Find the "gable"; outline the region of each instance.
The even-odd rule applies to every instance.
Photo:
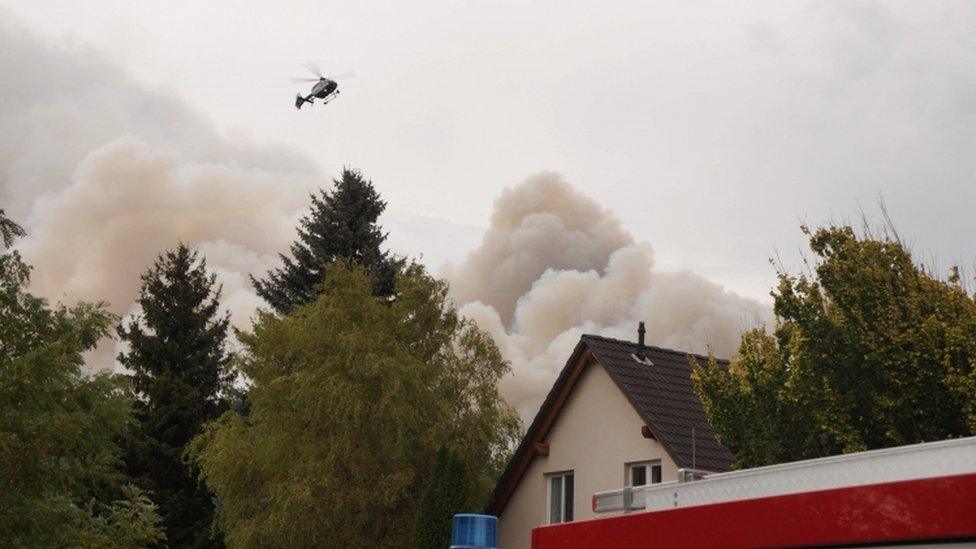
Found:
[[[668,471],[667,478],[676,477],[677,468],[659,441],[642,436],[644,421],[622,393],[605,368],[597,361],[587,361],[567,399],[542,442],[548,446],[548,456],[534,455],[527,471],[548,472],[575,470],[584,474],[577,476],[577,485],[583,493],[591,493],[620,485],[625,482],[624,464],[660,458]],[[581,490],[589,483],[591,490]]]
[[[643,351],[652,364],[640,363],[632,357],[639,351],[634,343],[590,335],[583,335],[587,347],[605,368],[657,438],[661,441],[679,467],[701,469],[718,472],[730,470],[733,459],[731,452],[718,442],[700,401],[694,393],[690,358],[705,364],[708,358],[678,351],[648,346]]]
[[[653,365],[643,364],[630,357],[638,350],[635,344],[598,336],[584,335],[563,368],[495,488],[487,508],[488,513],[497,515],[501,513],[534,457],[543,449],[542,444],[571,395],[587,364],[598,363],[604,367],[618,389],[678,467],[691,468],[694,464],[697,468],[719,471],[731,469],[732,454],[716,441],[701,404],[691,389],[689,354],[652,347],[644,348]]]
[[[655,463],[662,479],[666,481],[677,479],[678,468],[659,442],[642,436],[643,420],[626,399],[602,365],[595,361],[588,361],[583,368],[572,391],[543,441],[549,451],[532,455],[524,473],[499,516],[499,546],[514,549],[527,548],[532,528],[549,522],[550,475],[573,472],[575,489],[571,500],[574,511],[573,520],[585,520],[597,517],[592,506],[592,495],[600,491],[621,486],[627,482],[629,463]]]
[[[539,450],[538,446],[551,428],[562,406],[567,399],[587,360],[595,360],[581,339],[575,348],[526,432],[494,490],[486,509],[487,514],[500,515],[533,458]]]

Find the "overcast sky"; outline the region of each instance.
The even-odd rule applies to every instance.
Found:
[[[745,295],[764,299],[775,278],[767,260],[777,249],[790,265],[804,242],[796,226],[856,216],[859,205],[874,214],[876,197],[882,194],[898,227],[920,251],[944,264],[976,258],[976,185],[976,5],[969,2],[544,2],[410,2],[286,1],[268,2],[2,1],[8,15],[52,46],[93,49],[149,87],[174,92],[227,135],[247,135],[252,141],[295,147],[331,176],[345,164],[363,169],[390,203],[386,224],[396,249],[424,256],[435,270],[446,260],[458,261],[479,242],[500,190],[542,170],[552,170],[620,217],[624,228],[654,246],[658,266],[668,269],[688,268]],[[354,70],[359,78],[341,83],[342,95],[326,108],[293,109],[296,87],[286,77],[303,75],[302,62],[316,60],[328,74]]]

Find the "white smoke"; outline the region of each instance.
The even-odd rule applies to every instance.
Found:
[[[593,333],[634,341],[638,320],[646,321],[648,342],[664,347],[728,357],[734,352],[743,331],[770,321],[769,308],[755,300],[741,297],[692,272],[662,272],[655,270],[651,244],[636,241],[620,225],[620,221],[553,173],[542,173],[501,194],[482,244],[457,266],[448,265],[443,272],[452,283],[452,296],[461,306],[461,312],[492,334],[505,357],[512,362],[513,371],[502,383],[503,396],[518,409],[524,420],[530,419],[583,333]]]
[[[30,236],[18,245],[34,267],[32,290],[53,300],[108,300],[114,313],[133,313],[142,273],[160,252],[183,242],[199,249],[223,286],[223,306],[231,312],[234,325],[244,328],[261,301],[253,292],[246,275],[260,275],[279,263],[276,255],[294,238],[295,225],[308,201],[307,194],[326,180],[309,159],[284,147],[254,143],[241,135],[225,136],[174,93],[143,87],[96,52],[74,44],[46,45],[13,23],[0,10],[0,72],[8,76],[0,80],[0,204],[15,219],[24,223]],[[502,193],[482,243],[460,264],[445,269],[462,312],[491,332],[515,370],[503,383],[503,394],[527,417],[534,411],[582,333],[593,332],[632,340],[638,319],[647,321],[650,341],[664,346],[728,356],[736,346],[739,333],[768,317],[768,309],[691,273],[668,273],[655,271],[651,246],[636,242],[615,217],[549,172]],[[91,364],[110,368],[116,350],[104,344]]]
[[[141,275],[159,253],[182,242],[200,249],[223,286],[223,306],[231,312],[234,324],[244,328],[260,301],[251,288],[247,274],[261,275],[277,263],[276,253],[286,249],[310,192],[326,180],[306,157],[282,147],[255,143],[240,135],[222,136],[207,118],[194,111],[176,93],[147,88],[105,60],[99,52],[74,44],[46,45],[14,23],[0,9],[0,73],[8,75],[0,80],[0,203],[10,216],[25,225],[29,237],[18,244],[27,261],[34,265],[31,290],[55,301],[108,301],[117,315],[133,312]],[[89,363],[97,367],[111,367],[115,350],[104,344]]]

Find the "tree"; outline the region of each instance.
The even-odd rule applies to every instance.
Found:
[[[92,499],[87,503],[88,515],[94,518],[93,523],[82,532],[82,536],[73,543],[65,543],[64,546],[116,548],[117,547],[150,547],[157,546],[166,541],[161,518],[157,513],[158,508],[142,490],[131,484],[121,486],[120,494],[121,499],[115,499],[106,504]]]
[[[961,283],[956,269],[944,280],[916,263],[893,231],[858,236],[850,226],[831,226],[812,231],[804,229],[817,260],[811,275],[792,276],[780,271],[778,289],[772,293],[777,324],[772,336],[759,330],[744,334],[739,354],[726,372],[713,361],[695,369],[696,389],[719,437],[736,456],[738,466],[750,466],[970,435],[976,432],[976,302]]]
[[[439,451],[428,481],[421,497],[415,523],[411,536],[411,548],[418,549],[444,548],[450,546],[452,519],[455,514],[471,510],[468,501],[468,485],[465,465],[456,453],[442,447]]]
[[[229,316],[219,312],[220,289],[213,274],[207,273],[205,260],[181,243],[175,250],[163,253],[143,276],[138,301],[142,313],[117,328],[119,338],[128,344],[128,351],[119,354],[118,361],[131,371],[133,384],[137,396],[136,411],[137,427],[128,439],[126,460],[129,472],[143,488],[152,491],[164,520],[167,536],[173,545],[182,547],[219,546],[221,542],[213,537],[211,530],[214,508],[212,496],[199,479],[193,466],[185,462],[183,454],[188,441],[201,432],[203,423],[218,416],[228,407],[223,397],[232,380],[228,372],[229,357],[226,348]]]
[[[482,505],[519,434],[517,416],[499,397],[496,383],[509,369],[489,335],[458,315],[447,299],[447,284],[428,276],[419,265],[408,266],[397,278],[395,301],[375,299],[370,274],[362,267],[340,262],[327,266],[318,299],[284,317],[260,312],[251,332],[238,335],[244,349],[241,368],[254,384],[249,393],[250,413],[247,417],[227,412],[190,445],[208,483],[223,505],[219,517],[230,547],[406,547],[418,507],[417,496],[426,485],[432,459],[441,445],[456,452],[468,471],[467,489],[472,505]]]
[[[359,171],[344,168],[341,179],[334,180],[331,194],[321,189],[318,196],[311,194],[312,206],[310,214],[300,220],[299,237],[291,246],[292,258],[279,253],[283,266],[268,273],[265,280],[251,279],[257,293],[279,313],[286,314],[297,306],[308,304],[315,300],[317,291],[321,286],[325,265],[336,260],[344,260],[362,265],[371,271],[374,278],[373,291],[375,295],[388,296],[393,292],[395,276],[402,263],[380,249],[387,236],[376,223],[386,206],[369,180],[365,180]]]
[[[0,242],[2,242],[4,248],[9,248],[17,237],[25,236],[25,231],[18,224],[7,217],[3,209],[0,209]]]
[[[97,341],[107,335],[114,318],[100,303],[49,307],[45,300],[25,292],[31,270],[14,250],[0,253],[0,547],[43,546],[110,547],[123,538],[130,547],[148,547],[163,539],[155,509],[142,492],[126,484],[118,469],[120,450],[116,441],[129,425],[131,402],[126,378],[106,373],[84,375],[82,353],[93,348]],[[4,248],[25,232],[0,211],[0,227]]]

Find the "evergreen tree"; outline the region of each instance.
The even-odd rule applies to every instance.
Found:
[[[222,395],[232,381],[226,367],[229,360],[225,347],[229,318],[218,311],[220,290],[198,253],[181,244],[176,250],[164,252],[143,276],[140,297],[141,315],[118,327],[118,335],[130,348],[119,355],[119,361],[130,370],[137,397],[136,414],[138,425],[127,444],[127,465],[130,474],[146,489],[151,490],[163,516],[167,537],[174,546],[187,547],[218,546],[223,543],[210,534],[214,508],[212,496],[198,479],[197,471],[182,458],[187,443],[200,432],[203,423],[220,415],[227,407]]]
[[[322,283],[326,264],[339,260],[359,263],[372,272],[374,295],[387,296],[393,293],[395,276],[402,263],[380,249],[387,236],[376,223],[386,206],[369,180],[365,180],[360,171],[344,168],[341,179],[333,181],[334,187],[330,194],[321,189],[318,196],[311,194],[312,204],[311,213],[300,221],[299,238],[290,247],[293,258],[280,254],[283,265],[269,273],[264,280],[251,279],[257,293],[269,303],[275,311],[285,315],[297,306],[308,304],[315,300],[318,288]]]
[[[450,543],[452,519],[455,514],[468,510],[468,483],[465,465],[456,453],[442,447],[439,451],[431,474],[420,501],[418,512],[411,538],[411,549],[424,549],[447,548]]]

